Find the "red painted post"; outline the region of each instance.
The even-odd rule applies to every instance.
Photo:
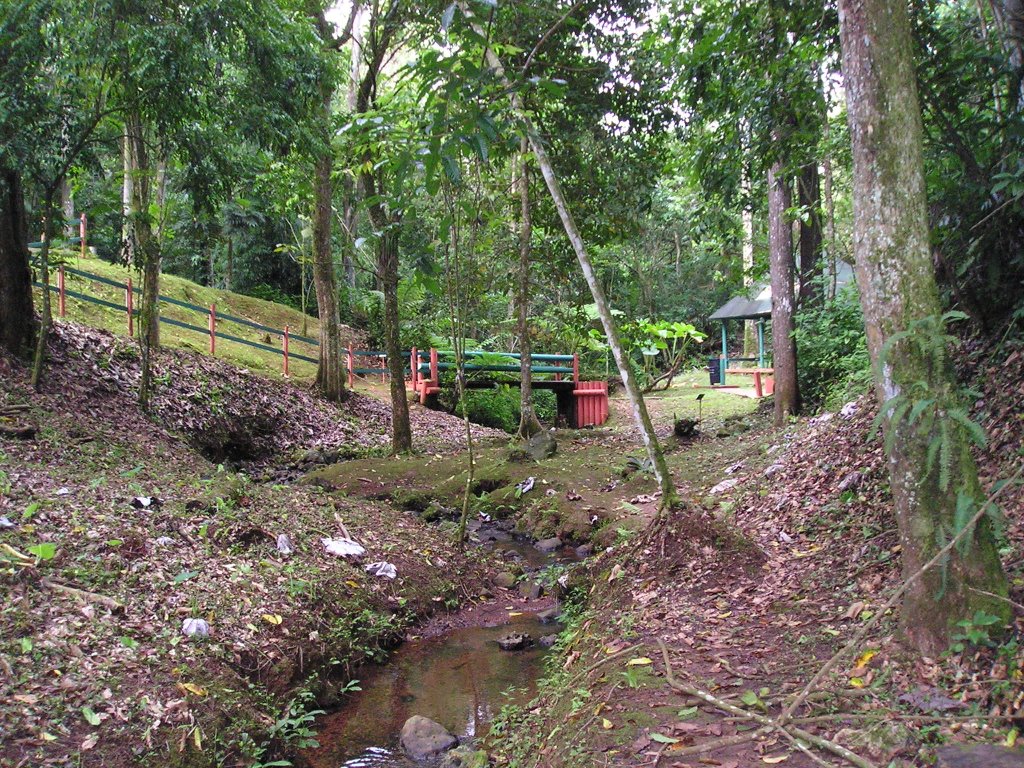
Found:
[[[80,214],[80,238],[81,258],[85,258],[87,251],[87,218],[85,213]]]
[[[579,356],[576,352],[573,357],[573,379],[575,387],[578,388],[579,384]]]
[[[133,306],[133,291],[131,278],[129,277],[126,282],[125,302],[127,314],[128,333],[130,337],[134,335],[133,326],[133,317],[134,313]]]
[[[347,363],[348,375],[349,388],[354,390],[354,379],[353,352],[352,347],[350,344],[348,347]]]
[[[58,287],[58,302],[59,316],[64,317],[66,313],[65,290],[65,274],[63,266],[59,266],[58,269],[57,279]]]
[[[436,348],[431,348],[430,353],[430,364],[431,386],[439,386],[438,359],[438,354]]]
[[[289,327],[285,324],[283,331],[283,373],[285,377],[289,377]]]
[[[211,304],[209,310],[209,347],[211,356],[215,355],[216,337],[216,315],[215,304]]]

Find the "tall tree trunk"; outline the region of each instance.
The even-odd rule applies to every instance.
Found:
[[[830,141],[830,123],[826,113],[823,123],[823,134],[825,149],[823,159],[823,187],[826,221],[826,244],[829,272],[829,276],[827,298],[831,299],[835,298],[837,291],[837,280],[839,257],[837,251],[838,246],[837,241],[835,217],[835,206],[833,194],[833,176]]]
[[[662,494],[661,506],[670,508],[678,502],[677,493],[640,389],[632,370],[631,362],[623,347],[603,289],[594,270],[581,235],[575,222],[541,138],[526,111],[517,90],[509,89],[513,108],[523,123],[530,146],[537,160],[564,229],[577,257],[582,272],[590,290],[628,398],[636,425],[649,457]],[[485,49],[487,63],[507,87],[511,85],[500,60],[491,47]],[[467,18],[474,18],[466,2],[460,2],[460,8]],[[474,31],[481,36],[485,34],[478,24],[473,23]]]
[[[980,502],[982,497],[965,430],[945,414],[963,405],[941,336],[941,306],[930,256],[922,152],[922,126],[912,58],[912,42],[906,3],[896,0],[840,0],[840,31],[853,158],[854,250],[869,350],[874,366],[877,398],[885,414],[883,425],[890,451],[888,466],[906,576],[914,573],[935,554],[955,527],[958,496]],[[909,640],[923,653],[932,656],[946,649],[957,621],[971,618],[978,609],[1008,620],[1007,585],[988,520],[983,518],[968,538],[967,552],[954,547],[944,568],[934,568],[908,586],[901,618]],[[908,418],[895,418],[889,399],[899,396],[934,398],[935,426],[926,432]],[[940,438],[948,442],[940,453],[949,457],[947,483],[936,465],[929,467],[928,451]],[[922,330],[930,326],[935,331],[931,345]]]
[[[799,412],[799,397],[795,341],[793,335],[794,292],[793,285],[794,261],[792,243],[792,228],[785,220],[785,213],[791,206],[791,188],[782,161],[773,162],[768,174],[769,252],[772,295],[772,338],[775,387],[774,394],[774,419],[777,426],[783,425],[790,416]]]
[[[346,175],[342,183],[343,206],[342,211],[342,221],[346,237],[346,246],[343,252],[343,279],[349,289],[355,288],[356,283],[355,268],[355,241],[357,236],[358,216],[357,196],[358,192],[356,181]],[[358,96],[360,80],[362,49],[364,30],[360,3],[356,0],[352,9],[353,19],[351,43],[351,54],[346,96],[346,103],[350,113],[354,114],[359,110]]]
[[[42,376],[49,331],[52,325],[52,315],[50,295],[49,266],[49,257],[52,240],[58,230],[55,220],[58,209],[55,198],[59,193],[59,188],[47,188],[44,193],[43,210],[43,225],[42,244],[39,254],[39,270],[41,286],[41,303],[40,322],[37,334],[31,374],[31,384],[38,391]]]
[[[324,398],[334,401],[341,401],[346,395],[341,360],[340,314],[338,304],[338,295],[331,243],[332,201],[331,171],[333,166],[333,155],[330,148],[330,136],[325,134],[322,138],[325,143],[315,161],[314,174],[314,206],[312,226],[313,234],[313,275],[320,325],[319,361],[316,384]],[[329,109],[329,97],[324,106],[325,111]]]
[[[822,269],[821,252],[823,242],[821,216],[821,188],[818,167],[815,161],[801,168],[798,183],[798,205],[806,211],[806,219],[801,219],[799,233],[799,273],[800,277],[799,298],[801,308],[820,304],[823,294],[821,280]]]
[[[518,439],[526,439],[540,432],[542,428],[536,415],[532,400],[531,352],[530,332],[528,320],[530,295],[530,267],[532,226],[529,189],[528,140],[523,136],[520,147],[520,171],[518,181],[521,207],[519,241],[519,259],[517,303],[517,332],[519,337],[520,351],[521,392],[520,403],[521,416],[517,435]]]
[[[745,163],[742,185],[744,192],[745,201],[741,215],[743,232],[742,247],[743,287],[748,291],[753,285],[752,271],[754,264],[753,219],[752,200],[752,185],[749,171]],[[759,350],[757,328],[757,322],[753,320],[745,320],[743,324],[744,329],[743,340],[743,357],[755,357]]]
[[[127,252],[134,258],[133,265],[142,271],[142,289],[138,327],[141,364],[139,400],[141,408],[148,410],[152,388],[152,359],[159,346],[159,282],[161,259],[159,244],[153,235],[152,219],[150,214],[151,182],[145,131],[140,115],[131,112],[125,120],[125,169],[127,180],[124,188],[130,191],[127,225]]]
[[[386,223],[382,229],[375,221],[375,227],[382,233],[379,240],[378,261],[377,267],[384,299],[384,343],[389,371],[392,412],[392,444],[394,453],[406,453],[412,450],[412,441],[407,395],[404,376],[404,362],[400,345],[400,324],[398,300],[399,264],[397,227],[394,222]]]
[[[15,169],[2,168],[0,172],[0,347],[17,358],[27,359],[31,352],[35,325],[33,309],[32,280],[27,242],[28,236],[23,192],[19,174]]]
[[[78,237],[80,228],[78,224],[72,220],[76,219],[75,212],[75,203],[72,189],[68,179],[64,177],[61,183],[61,210],[63,217],[62,228],[66,238]]]

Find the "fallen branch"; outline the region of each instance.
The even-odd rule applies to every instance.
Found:
[[[783,723],[764,715],[740,708],[707,692],[684,684],[676,680],[673,673],[667,647],[659,638],[658,643],[664,659],[666,679],[673,689],[701,699],[723,711],[751,720],[772,729],[783,731],[823,750],[838,755],[859,768],[878,768],[873,763],[840,745],[804,730],[793,726],[786,727]]]
[[[785,709],[779,717],[780,724],[785,724],[792,716],[796,710],[818,686],[826,676],[847,654],[859,647],[868,633],[888,610],[894,607],[897,601],[915,581],[944,558],[968,532],[972,532],[977,524],[1004,490],[1014,484],[1024,470],[1023,462],[1012,477],[989,496],[963,528],[954,536],[928,561],[902,583],[881,608],[877,609],[872,617],[862,625],[846,645],[830,658]]]
[[[771,728],[764,727],[731,736],[718,738],[673,751],[671,756],[676,757],[706,753],[725,747],[734,746],[755,740],[770,732]]]
[[[119,612],[124,610],[124,605],[116,600],[107,596],[59,583],[43,578],[40,583],[44,586],[52,590],[64,593],[84,601],[100,604],[115,612]]]
[[[0,437],[16,439],[29,440],[33,439],[37,433],[37,428],[34,426],[12,426],[0,425]]]

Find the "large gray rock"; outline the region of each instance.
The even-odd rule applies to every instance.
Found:
[[[514,446],[509,450],[508,459],[513,462],[540,461],[552,457],[557,452],[557,442],[552,434],[546,431],[537,434],[525,441]]]
[[[426,717],[416,715],[409,718],[403,726],[400,737],[401,746],[410,757],[419,760],[433,757],[453,748],[458,744],[458,738],[438,723]]]

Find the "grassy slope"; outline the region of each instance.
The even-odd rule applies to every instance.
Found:
[[[317,338],[319,331],[319,321],[283,305],[219,289],[202,286],[180,277],[164,274],[161,278],[161,294],[204,307],[215,304],[218,312],[234,315],[269,327],[283,329],[287,324],[291,333]],[[270,376],[282,376],[282,355],[256,349],[235,342],[217,339],[217,356],[239,366]],[[119,334],[127,334],[126,313],[70,297],[66,301],[67,318]],[[141,279],[137,272],[96,258],[79,258],[76,251],[65,252],[68,266],[123,283],[130,276],[136,286]],[[208,352],[208,338],[204,335],[164,323],[161,327],[161,340],[165,345],[189,349],[203,353]],[[67,274],[66,288],[119,304],[124,303],[124,290]],[[239,324],[222,321],[218,323],[218,331],[248,340],[280,348],[282,339]],[[206,316],[164,303],[160,309],[165,316],[205,328],[207,324]],[[297,380],[310,381],[315,377],[315,365],[293,359],[290,363],[290,375]],[[293,339],[290,345],[291,352],[317,358],[317,348]],[[343,339],[351,339],[359,346],[358,332],[343,326]],[[56,314],[56,298],[54,294],[54,310]]]

